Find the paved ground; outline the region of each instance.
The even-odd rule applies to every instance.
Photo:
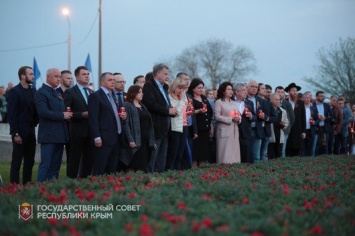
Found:
[[[0,141],[0,162],[7,161],[11,161],[12,153],[12,143],[10,142],[4,141]],[[40,145],[37,145],[36,152],[35,161],[38,162],[39,162],[40,158]]]
[[[12,155],[12,143],[10,142],[4,141],[0,141],[0,162],[7,161],[11,161]],[[36,162],[40,162],[40,146],[41,145],[37,144],[36,151],[35,160]],[[64,148],[62,161],[65,162],[66,160],[65,148]]]

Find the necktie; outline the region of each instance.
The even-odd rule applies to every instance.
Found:
[[[86,102],[88,102],[89,92],[88,93],[88,88],[86,87],[82,88],[84,89],[85,98]]]
[[[117,126],[117,130],[120,135],[121,132],[121,126],[120,119],[118,115],[118,112],[117,107],[115,103],[111,93],[107,93],[107,94],[109,98],[110,103],[112,107],[113,111],[115,115]]]
[[[171,106],[170,100],[167,92],[164,87],[163,85],[163,88],[164,94],[163,94],[169,107]]]
[[[123,103],[122,92],[118,92],[120,93],[117,93],[118,97],[119,107],[120,109],[123,105]]]

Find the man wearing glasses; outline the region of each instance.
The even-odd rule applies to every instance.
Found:
[[[121,73],[114,73],[115,87],[114,91],[115,95],[114,97],[115,101],[118,106],[118,108],[121,108],[123,105],[125,101],[125,94],[124,89],[125,91],[125,86],[126,82],[125,79]]]

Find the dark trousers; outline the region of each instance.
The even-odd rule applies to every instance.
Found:
[[[65,150],[66,158],[67,168],[66,173],[67,177],[70,177],[69,169],[69,165],[68,167],[70,160],[70,154],[71,150],[70,145],[71,147],[70,143],[65,143]]]
[[[329,133],[324,131],[324,127],[323,126],[318,128],[318,141],[316,151],[316,155],[324,155],[329,153],[330,148],[328,148],[329,145],[333,145],[332,140],[330,137]],[[329,144],[330,143],[332,144]]]
[[[334,147],[333,152],[336,156],[337,155],[341,154],[342,140],[342,135],[340,134],[335,134],[334,137]]]
[[[302,149],[300,153],[300,156],[312,156],[312,150],[313,146],[314,138],[312,135],[311,130],[306,130],[306,137],[303,141]]]
[[[300,153],[300,149],[298,148],[294,149],[296,148],[288,148],[286,145],[286,156],[290,157],[299,156]]]
[[[268,146],[268,159],[275,159],[281,157],[282,153],[282,148],[283,144],[277,143],[269,143]]]
[[[349,136],[345,137],[342,136],[341,139],[341,146],[340,153],[346,155],[348,154],[349,150],[348,146],[349,140]]]
[[[38,182],[43,182],[47,180],[50,180],[54,178],[58,178],[62,160],[62,156],[64,147],[64,143],[59,144],[55,143],[56,144],[46,143],[42,143],[41,146],[41,161],[38,170],[38,174],[37,178]]]
[[[12,155],[12,159],[10,173],[10,183],[15,183],[19,184],[20,180],[19,180],[21,164],[23,159],[24,164],[23,165],[23,170],[22,183],[25,184],[31,182],[32,176],[32,171],[34,164],[35,156],[36,142],[36,138],[34,133],[22,138],[22,144],[18,144],[14,142],[12,137],[13,150]]]
[[[192,126],[187,126],[187,138],[185,146],[185,149],[182,157],[181,166],[182,164],[181,169],[184,170],[190,169],[192,166],[192,143],[193,131]]]
[[[331,131],[329,132],[327,144],[328,148],[328,154],[337,154],[336,151],[336,149],[339,148],[339,147],[340,146],[336,147],[335,140],[335,136],[337,135],[335,135],[333,127],[331,125]]]
[[[155,139],[155,143],[157,147],[156,149],[152,151],[151,157],[147,170],[148,173],[157,172],[161,173],[165,171],[167,154],[168,146],[168,135],[164,135],[163,137],[157,138]]]
[[[182,157],[186,146],[187,134],[187,127],[183,127],[183,133],[179,132],[171,131],[169,138],[168,153],[166,161],[166,170],[181,170],[182,163]]]
[[[107,174],[113,174],[115,173],[117,169],[117,165],[119,149],[119,145],[118,144],[116,145],[104,145],[100,147],[93,147],[93,175],[96,176]]]
[[[241,163],[251,163],[253,162],[251,156],[251,139],[247,139],[239,138],[240,146],[241,159]]]
[[[92,144],[90,138],[91,137],[71,137],[70,142],[70,158],[67,166],[68,172],[68,177],[73,178],[78,178],[76,177],[85,178],[90,175],[91,175],[92,171]]]

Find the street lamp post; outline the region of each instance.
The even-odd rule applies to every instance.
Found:
[[[98,77],[99,79],[102,72],[102,0],[99,0],[99,42],[98,63]],[[99,86],[100,86],[100,81],[98,82]]]
[[[71,26],[69,17],[69,13],[70,13],[68,8],[64,8],[62,11],[63,15],[65,15],[67,19],[69,29],[68,30],[68,37],[67,41],[68,45],[68,70],[71,71]]]

